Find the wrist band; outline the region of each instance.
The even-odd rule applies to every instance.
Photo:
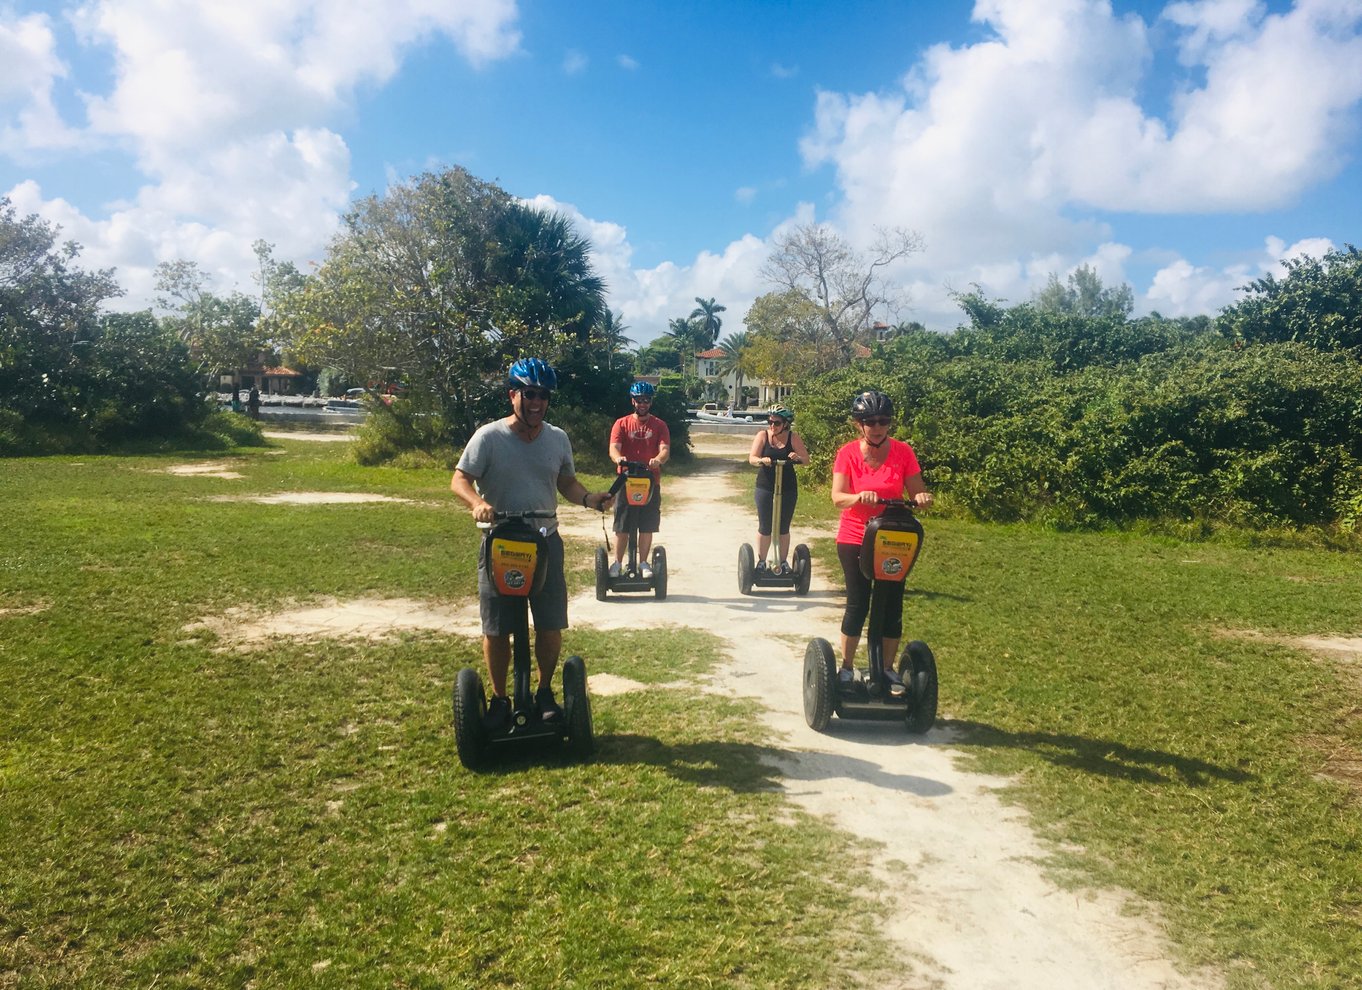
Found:
[[[586,508],[588,507],[587,503],[589,498],[589,492],[584,494],[582,504],[583,507]]]

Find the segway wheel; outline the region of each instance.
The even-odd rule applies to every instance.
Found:
[[[653,589],[656,600],[665,600],[667,593],[667,566],[665,549],[660,546],[653,548],[651,556],[651,565],[653,573]]]
[[[753,584],[753,579],[755,568],[755,557],[753,549],[750,544],[743,544],[740,548],[738,558],[738,585],[740,593],[744,595],[750,595]]]
[[[605,547],[597,546],[595,553],[595,585],[596,599],[601,602],[606,600],[609,588],[608,556]]]
[[[800,544],[795,547],[794,555],[795,593],[802,596],[809,592],[811,578],[811,558],[807,545]]]
[[[488,742],[483,724],[483,718],[486,708],[484,689],[479,675],[471,668],[464,668],[457,674],[453,694],[453,716],[456,746],[459,759],[463,766],[474,771],[481,769],[487,762]]]
[[[938,703],[938,683],[936,662],[930,649],[924,642],[915,640],[908,643],[901,655],[898,667],[899,675],[909,687],[910,697],[905,722],[907,732],[914,734],[924,734],[933,727],[936,718]]]
[[[564,715],[568,731],[567,747],[570,754],[578,759],[584,760],[590,757],[594,751],[594,740],[593,725],[587,688],[587,678],[585,664],[580,656],[573,655],[567,658],[563,670]]]
[[[823,732],[826,728],[835,709],[837,663],[831,644],[824,638],[815,638],[809,642],[804,659],[803,686],[804,711],[807,724],[816,731]]]

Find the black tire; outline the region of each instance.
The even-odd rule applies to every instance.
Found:
[[[608,557],[605,546],[597,546],[595,553],[595,582],[596,600],[601,601],[606,601],[609,588]]]
[[[659,546],[653,548],[651,556],[651,564],[653,575],[654,594],[657,600],[665,600],[667,593],[667,570],[666,553],[663,547]]]
[[[738,586],[741,594],[747,595],[751,593],[755,568],[755,556],[752,546],[744,543],[740,548],[738,558]]]
[[[932,728],[936,719],[938,703],[938,679],[936,663],[930,648],[924,642],[915,640],[908,643],[901,654],[898,671],[909,691],[909,699],[905,722],[907,732],[915,734],[924,734]]]
[[[804,659],[803,684],[804,711],[807,724],[816,731],[821,732],[825,730],[835,709],[837,662],[830,643],[826,639],[816,638],[809,642]]]
[[[487,764],[488,743],[483,723],[483,717],[486,711],[486,702],[482,682],[477,672],[471,668],[463,668],[457,675],[453,693],[453,717],[457,754],[462,765],[472,771],[480,770]]]
[[[587,686],[586,666],[580,656],[573,655],[567,658],[563,670],[564,715],[568,734],[567,747],[570,754],[581,761],[588,758],[594,753],[594,732]]]
[[[802,596],[809,592],[811,577],[811,558],[808,546],[801,544],[796,546],[794,553],[795,590],[796,594]]]

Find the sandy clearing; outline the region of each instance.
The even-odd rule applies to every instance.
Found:
[[[232,480],[241,479],[245,475],[233,470],[226,462],[204,462],[197,463],[177,465],[166,468],[163,473],[179,476],[200,477],[213,477]]]

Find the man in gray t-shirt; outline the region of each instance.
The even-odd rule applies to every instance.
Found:
[[[507,385],[512,414],[476,430],[462,454],[451,479],[450,489],[468,505],[476,522],[492,523],[496,511],[556,510],[557,494],[585,507],[603,511],[614,502],[608,492],[589,493],[576,477],[570,441],[562,430],[544,421],[550,396],[557,383],[556,372],[539,358],[517,360],[510,369]],[[562,545],[555,518],[534,521],[548,532],[548,570],[543,589],[529,599],[535,630],[534,649],[540,684],[534,698],[543,719],[562,718],[550,684],[561,652],[562,631],[567,625],[567,602]],[[501,612],[481,554],[478,566],[484,654],[493,690],[485,720],[488,728],[501,728],[511,715],[506,689],[511,652],[509,629],[503,628]]]

